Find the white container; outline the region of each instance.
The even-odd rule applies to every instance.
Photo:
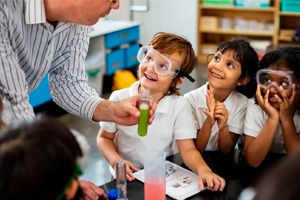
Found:
[[[247,20],[237,17],[239,18],[235,18],[235,22],[234,29],[237,31],[246,31],[247,29]]]
[[[232,19],[230,18],[221,18],[220,21],[220,28],[224,30],[228,30],[232,29]]]
[[[96,52],[92,54],[87,56],[85,62],[85,67],[88,78],[88,85],[94,88],[100,96],[102,95],[103,81],[103,77],[105,73],[105,60],[104,55],[106,55],[102,52]]]

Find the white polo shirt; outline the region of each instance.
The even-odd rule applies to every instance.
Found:
[[[244,126],[243,128],[244,121],[247,105],[247,97],[243,95],[236,91],[234,91],[226,98],[227,99],[223,102],[229,113],[227,123],[229,131],[240,135],[243,133]],[[207,91],[208,85],[208,81],[206,84],[196,89],[185,94],[184,96],[190,103],[192,107],[194,115],[196,119],[195,123],[197,129],[201,129],[204,122],[207,117],[202,110],[207,109],[206,98]],[[207,145],[205,151],[213,151],[218,150],[218,135],[219,129],[216,121],[212,128],[210,137]]]
[[[150,149],[162,149],[166,154],[166,156],[173,155],[174,153],[173,143],[177,140],[190,139],[196,138],[196,130],[190,105],[182,96],[173,95],[169,96],[166,96],[161,99],[157,105],[155,113],[155,118],[151,125],[149,125],[147,135],[143,137],[139,136],[137,132],[137,125],[127,126],[120,125],[113,122],[100,122],[100,127],[108,132],[117,133],[114,140],[117,150],[121,157],[134,163],[136,167],[141,168],[143,167],[144,159],[144,153]],[[136,81],[131,87],[113,92],[110,97],[110,100],[117,101],[128,98],[137,94],[140,81]]]
[[[263,111],[259,105],[255,103],[255,99],[251,98],[248,102],[248,108],[246,114],[244,126],[244,134],[247,135],[254,137],[257,137],[260,133],[266,122],[268,118],[267,114]],[[281,124],[279,123],[273,142],[269,151],[275,153],[286,153],[286,149],[285,149],[283,137]],[[300,117],[297,111],[296,111],[293,118],[297,133],[298,133],[298,137],[300,137]]]

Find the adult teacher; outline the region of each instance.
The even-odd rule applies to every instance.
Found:
[[[137,107],[138,101],[138,95],[123,101],[114,102],[101,98],[94,89],[88,86],[87,81],[87,76],[85,70],[85,59],[89,45],[89,35],[91,31],[90,25],[95,24],[99,18],[104,17],[109,13],[111,9],[118,9],[120,5],[118,0],[20,0],[14,1],[0,0],[0,97],[9,101],[14,119],[21,120],[35,117],[33,109],[29,102],[29,93],[37,88],[43,78],[48,74],[50,91],[53,101],[70,113],[87,119],[95,122],[102,121],[113,121],[125,125],[132,125],[137,123],[139,114]],[[98,199],[99,196],[103,196],[104,192],[90,182],[82,180],[81,185],[86,196],[86,199]],[[152,122],[156,105],[152,102],[151,107],[149,123]]]

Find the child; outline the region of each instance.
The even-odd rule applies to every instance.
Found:
[[[206,84],[195,90],[188,92],[184,96],[190,103],[193,108],[194,115],[196,119],[196,126],[198,130],[197,134],[197,138],[195,142],[198,149],[202,154],[205,151],[218,151],[224,154],[228,154],[232,152],[240,136],[243,132],[243,128],[244,116],[246,111],[247,101],[247,97],[252,97],[255,93],[256,85],[254,79],[255,74],[258,69],[258,57],[255,51],[245,39],[239,38],[234,39],[220,43],[213,58],[208,64],[207,72],[208,80]]]
[[[140,63],[138,71],[138,76],[140,80],[136,82],[129,88],[113,92],[110,98],[114,102],[139,93],[144,88],[150,89],[153,98],[157,105],[154,121],[148,127],[147,135],[143,137],[139,136],[137,132],[137,125],[131,126],[124,126],[115,123],[105,122],[100,123],[101,128],[97,137],[97,144],[99,149],[110,165],[114,168],[117,161],[122,159],[126,161],[127,169],[127,179],[130,181],[135,178],[131,170],[136,171],[143,167],[144,152],[157,147],[165,152],[167,156],[174,154],[172,146],[175,139],[180,155],[184,162],[188,167],[199,175],[199,186],[202,190],[206,184],[208,189],[214,191],[219,190],[223,190],[225,183],[224,179],[213,173],[204,161],[194,145],[193,140],[196,136],[196,130],[194,125],[192,112],[188,103],[178,92],[177,85],[182,83],[184,76],[192,80],[189,74],[193,70],[195,58],[194,52],[191,44],[186,39],[174,34],[161,32],[154,35],[148,46],[142,46],[139,51],[137,57]]]
[[[38,117],[34,119],[17,124],[12,123],[2,130],[0,137],[0,199],[4,200],[9,199],[39,199],[48,200],[79,199],[83,198],[82,192],[78,178],[82,172],[79,165],[78,160],[82,157],[82,153],[80,147],[75,138],[67,127],[58,120],[54,118]],[[102,189],[103,194],[98,196],[106,197]]]
[[[246,160],[251,167],[258,167],[265,159],[269,153],[274,153],[277,155],[281,154],[290,153],[300,148],[300,142],[299,138],[300,134],[300,117],[299,113],[300,107],[297,101],[299,94],[299,87],[295,85],[299,83],[300,63],[300,48],[294,47],[285,47],[278,50],[271,51],[264,56],[260,62],[260,69],[257,74],[257,81],[258,85],[256,93],[256,97],[249,100],[246,114],[244,132],[244,152]]]
[[[291,200],[300,199],[300,183],[299,185],[300,173],[299,169],[300,167],[300,151],[296,151],[286,156],[279,162],[259,177],[258,178],[253,185],[244,189],[239,196],[238,200],[272,200],[276,199],[287,200]]]

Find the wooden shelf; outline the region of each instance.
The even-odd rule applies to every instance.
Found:
[[[203,45],[210,44],[218,45],[222,41],[230,39],[234,37],[240,36],[255,40],[260,40],[269,41],[273,45],[277,45],[281,42],[283,42],[294,44],[290,36],[286,34],[282,35],[282,31],[287,30],[296,30],[300,25],[300,12],[281,12],[280,0],[270,0],[270,7],[266,8],[256,8],[246,7],[211,5],[203,4],[202,0],[198,0],[198,17],[199,21],[198,26],[198,59],[205,56],[205,54],[201,54]],[[238,18],[245,21],[246,25],[243,27],[242,31],[234,29],[234,24]],[[231,29],[221,29],[221,19],[230,19],[232,24]],[[247,31],[247,26],[250,21],[254,21],[257,22],[257,31],[253,31],[253,27]],[[204,19],[213,18],[212,23],[205,21]],[[260,24],[268,25],[270,28],[260,28],[262,27],[267,27]]]
[[[229,6],[209,5],[200,4],[199,7],[199,9],[206,10],[221,10],[225,11],[226,10],[236,12],[244,11],[251,12],[273,12],[277,10],[275,7],[263,8],[254,8],[245,7]]]
[[[300,12],[283,12],[279,11],[279,15],[282,16],[289,16],[296,17],[300,17]]]
[[[271,37],[272,37],[274,33],[269,31],[238,31],[234,29],[227,30],[221,29],[217,29],[213,30],[201,30],[198,32],[205,33],[216,34],[233,35],[241,35],[256,36],[261,37],[259,36],[266,37],[264,36]]]

